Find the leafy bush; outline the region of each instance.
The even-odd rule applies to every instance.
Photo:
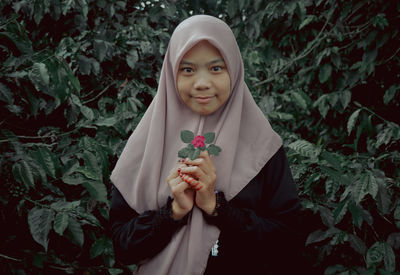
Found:
[[[400,4],[395,1],[260,1],[168,1],[135,1],[88,0],[68,1],[50,0],[20,1],[1,2],[0,48],[1,176],[1,228],[6,230],[0,253],[2,273],[28,274],[101,273],[118,274],[134,269],[115,262],[107,225],[111,186],[109,175],[128,137],[139,121],[156,92],[158,76],[171,33],[176,25],[191,14],[205,13],[220,17],[231,26],[238,40],[246,67],[246,80],[257,103],[283,138],[304,207],[304,220],[311,220],[305,255],[319,274],[393,274],[400,271],[399,260],[400,245],[399,122],[399,21]]]

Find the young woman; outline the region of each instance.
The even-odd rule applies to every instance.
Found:
[[[136,274],[241,274],[285,274],[298,269],[298,253],[301,242],[298,219],[299,201],[280,137],[274,132],[269,123],[254,101],[244,80],[244,68],[239,49],[232,31],[223,21],[211,16],[199,15],[184,20],[173,32],[163,64],[157,93],[141,121],[130,138],[113,171],[111,179],[116,188],[113,192],[110,215],[113,240],[116,256],[123,264],[137,264]],[[180,139],[181,130],[191,130],[197,137],[209,132],[214,132],[216,137],[214,143],[222,149],[218,156],[211,156],[205,150],[195,159],[179,160],[177,152],[185,145]]]

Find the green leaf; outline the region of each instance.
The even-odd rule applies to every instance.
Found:
[[[106,203],[108,203],[107,195],[107,191],[106,187],[102,182],[98,181],[97,181],[88,180],[81,184],[87,189],[87,190],[91,196],[93,198],[98,201]]]
[[[383,97],[384,104],[387,105],[391,102],[397,92],[399,91],[400,85],[392,85],[385,93]]]
[[[23,160],[21,161],[20,172],[20,177],[28,190],[29,190],[30,187],[34,187],[34,181],[33,172],[31,168],[25,160]]]
[[[298,29],[300,30],[313,21],[316,17],[313,15],[307,15],[306,17],[300,25]]]
[[[69,221],[67,229],[69,239],[74,243],[82,247],[84,242],[84,235],[81,224],[79,222],[75,217],[69,217]]]
[[[394,217],[395,223],[398,229],[400,229],[400,204],[398,205],[397,206],[394,212]]]
[[[95,258],[100,255],[103,254],[104,250],[110,245],[112,245],[109,240],[105,237],[101,237],[95,241],[90,249],[90,257],[91,259]]]
[[[36,158],[41,166],[43,167],[47,174],[54,178],[56,177],[56,167],[54,162],[54,158],[55,158],[49,149],[46,148],[48,147],[41,147],[37,150],[36,157]]]
[[[335,224],[339,223],[343,218],[347,212],[348,208],[349,202],[348,200],[346,200],[339,202],[339,203],[335,209],[333,213]]]
[[[49,78],[49,73],[45,64],[43,63],[34,63],[31,70],[29,74],[29,77],[34,84],[38,91],[39,90],[41,89],[38,87],[44,86],[48,86],[49,84],[50,76]]]
[[[396,267],[396,261],[394,252],[392,248],[389,244],[385,242],[386,243],[382,243],[383,247],[384,255],[384,265],[386,270],[390,272],[394,272]]]
[[[131,69],[134,69],[137,62],[138,62],[139,58],[138,54],[136,50],[137,49],[134,49],[129,52],[129,53],[126,57],[126,61],[128,65]]]
[[[323,65],[322,66],[319,72],[319,75],[318,75],[320,83],[325,83],[330,77],[332,72],[332,68],[330,64],[327,63]]]
[[[189,155],[192,151],[192,150],[186,147],[178,151],[178,157],[182,158],[186,158],[190,156]]]
[[[54,211],[48,208],[42,208],[34,207],[29,211],[28,216],[28,222],[31,234],[34,240],[43,246],[47,252],[49,238],[48,240],[48,235],[52,227],[52,223],[54,219]]]
[[[82,113],[88,120],[92,121],[94,118],[94,114],[93,110],[86,106],[82,105],[80,108],[80,109]]]
[[[378,265],[382,262],[385,253],[385,249],[382,242],[375,242],[368,250],[366,259],[367,261],[367,267],[374,267]]]
[[[109,127],[113,126],[119,122],[115,116],[112,117],[103,118],[105,117],[99,117],[99,118],[94,124],[98,126],[102,126]]]
[[[189,155],[190,159],[194,160],[195,159],[199,157],[200,153],[200,149],[198,148],[197,148],[190,154]]]
[[[227,5],[226,10],[230,18],[233,18],[235,15],[238,7],[236,2],[233,2],[227,1],[226,4]]]
[[[320,242],[329,238],[336,234],[340,233],[341,231],[338,229],[334,227],[333,227],[331,228],[330,228],[326,231],[319,229],[313,232],[307,237],[306,244],[305,244],[306,246],[312,243]]]
[[[218,156],[219,154],[222,150],[220,147],[213,144],[212,144],[208,146],[207,150],[209,154],[209,155],[213,155]]]
[[[350,135],[356,123],[358,117],[361,110],[362,109],[359,109],[352,113],[352,114],[349,119],[347,123],[347,127],[348,135]]]
[[[109,268],[108,271],[110,274],[111,275],[116,275],[120,274],[124,272],[122,269],[114,268]]]
[[[185,130],[181,131],[181,140],[185,143],[191,143],[194,138],[194,133],[188,130]]]
[[[75,209],[80,205],[81,201],[76,201],[68,202],[64,200],[59,200],[51,204],[51,208],[59,212],[61,212],[67,210],[69,211]]]
[[[78,168],[77,171],[78,172],[82,173],[84,175],[89,179],[96,180],[101,180],[103,175],[102,174],[101,163],[93,153],[89,151],[85,151],[83,154],[84,163],[85,165]]]
[[[340,97],[340,101],[343,107],[343,109],[346,109],[349,104],[350,103],[352,94],[351,93],[349,90],[344,90],[346,91],[342,91]]]
[[[2,83],[0,83],[0,100],[10,105],[12,105],[14,102],[14,96],[12,92],[11,92],[9,88]]]
[[[352,234],[348,234],[348,239],[351,247],[357,252],[361,255],[364,256],[366,251],[367,251],[367,248],[364,242],[357,236]]]
[[[300,93],[296,92],[292,92],[291,95],[291,96],[293,100],[296,104],[297,105],[301,108],[305,110],[307,110],[308,109],[306,100],[304,99]]]
[[[372,174],[372,173],[369,172],[367,173],[362,174],[361,178],[356,183],[354,195],[355,195],[355,201],[358,205],[366,195],[369,194],[375,199],[378,192],[378,185],[375,178]]]
[[[214,141],[215,137],[215,133],[214,132],[210,132],[205,134],[204,133],[205,143],[210,144]]]
[[[306,157],[315,158],[320,154],[321,150],[322,149],[309,142],[305,140],[296,140],[296,141],[288,145],[288,147],[296,152],[302,156]]]
[[[84,175],[76,173],[72,174],[63,175],[62,180],[65,183],[71,185],[80,185],[87,181],[87,179]],[[78,171],[79,167],[77,170]]]
[[[360,210],[361,205],[360,207],[353,203],[350,203],[349,206],[350,213],[352,214],[353,223],[360,229],[363,221],[363,212],[361,208]]]
[[[65,212],[58,212],[54,220],[54,231],[58,234],[62,236],[64,232],[68,225],[68,214]]]

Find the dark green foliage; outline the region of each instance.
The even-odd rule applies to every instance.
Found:
[[[283,138],[304,207],[304,223],[309,225],[304,256],[318,273],[333,274],[398,274],[400,270],[400,209],[399,96],[400,3],[396,1],[335,1],[331,0],[281,1],[244,0],[198,1],[137,1],[71,0],[1,1],[0,46],[0,131],[1,195],[0,226],[4,232],[0,253],[0,268],[4,274],[90,274],[119,274],[134,269],[116,263],[108,230],[108,213],[111,188],[110,173],[129,136],[139,121],[156,92],[158,77],[171,33],[178,23],[191,14],[205,13],[220,17],[232,27],[241,48],[246,71],[246,81],[256,101],[275,129]]]

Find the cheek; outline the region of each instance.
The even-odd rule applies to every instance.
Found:
[[[183,80],[178,78],[177,83],[177,88],[179,96],[183,99],[186,97],[187,97],[187,86],[188,86],[186,82]]]

